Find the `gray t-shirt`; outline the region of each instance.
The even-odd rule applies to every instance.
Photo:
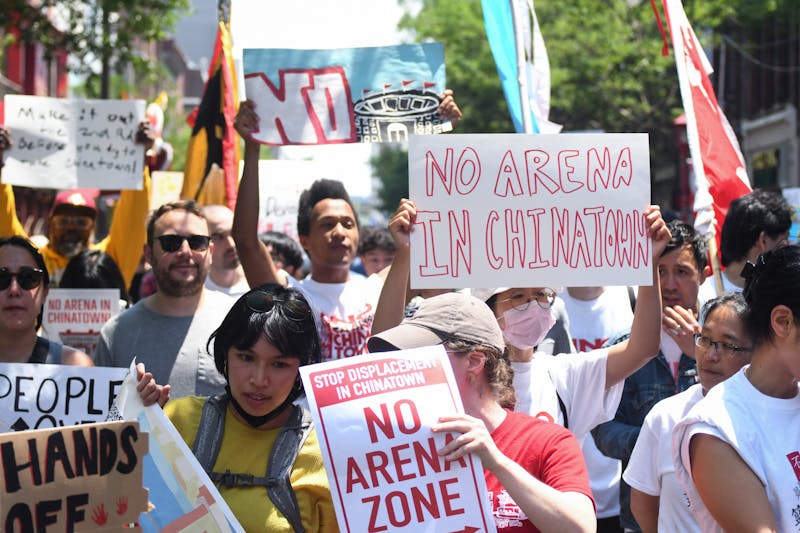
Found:
[[[205,291],[203,303],[195,315],[183,317],[164,316],[149,310],[142,301],[108,321],[102,329],[98,346],[94,359],[96,366],[128,367],[133,359],[144,364],[147,371],[151,372],[158,384],[170,384],[172,398],[187,396],[211,396],[223,391],[226,383],[224,378],[216,369],[213,357],[205,350],[210,334],[220,325],[235,300],[221,293]]]

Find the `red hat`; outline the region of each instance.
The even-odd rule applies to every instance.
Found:
[[[61,191],[55,198],[51,211],[51,216],[57,213],[62,205],[79,210],[84,210],[86,215],[95,218],[97,214],[97,208],[94,198],[99,195],[99,190],[95,189],[72,189]]]

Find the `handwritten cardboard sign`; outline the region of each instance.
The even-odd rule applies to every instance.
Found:
[[[150,196],[151,205],[154,209],[166,203],[179,200],[183,182],[183,172],[167,171],[153,171],[151,174],[151,198]]]
[[[95,355],[101,329],[106,322],[120,311],[119,289],[51,289],[48,294],[44,310],[42,325],[45,333],[48,338],[83,351],[91,356]]]
[[[642,213],[650,201],[648,140],[646,134],[579,134],[539,135],[498,134],[452,135],[412,137],[409,146],[409,188],[418,211],[411,238],[411,287],[416,288],[466,288],[620,285],[647,285],[652,284],[651,245]]]
[[[149,491],[149,505],[147,511],[141,514],[138,521],[142,531],[150,533],[167,532],[186,532],[243,533],[243,529],[222,497],[178,432],[158,405],[144,406],[136,389],[135,364],[133,360],[110,415],[111,419],[135,420],[149,436],[149,452],[144,458],[144,485]]]
[[[451,122],[440,119],[437,110],[445,84],[444,50],[441,42],[375,47],[312,50],[290,49],[243,49],[246,97],[254,101],[260,118],[259,130],[252,136],[260,143],[271,145],[404,141],[412,134],[431,134],[452,130]]]
[[[0,460],[2,464],[3,482],[0,486],[0,525],[4,531],[120,531],[126,525],[137,521],[139,514],[147,509],[147,492],[143,487],[143,460],[148,448],[147,434],[140,432],[138,422],[111,422],[0,434]]]
[[[447,461],[436,453],[454,436],[450,434],[433,434],[430,429],[442,415],[464,411],[446,352],[440,346],[407,351],[364,355],[302,367],[300,371],[320,441],[340,530],[344,532],[382,531],[495,531],[481,464],[477,456],[469,455],[456,461]]]
[[[81,367],[65,365],[0,363],[0,433],[104,421],[128,369],[98,367]]]
[[[321,178],[338,179],[322,164],[313,161],[303,160],[259,160],[259,174],[261,178],[260,192],[259,233],[266,231],[278,231],[297,239],[297,219],[298,199],[301,193],[306,189],[316,180]]]
[[[10,129],[13,139],[12,147],[4,153],[3,182],[23,186],[62,189],[81,187],[104,189],[141,189],[143,184],[144,149],[142,144],[135,144],[138,123],[144,119],[144,100],[79,100],[20,95],[5,95],[5,124]]]

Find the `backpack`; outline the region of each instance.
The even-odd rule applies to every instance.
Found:
[[[216,486],[264,486],[271,501],[284,516],[296,533],[305,533],[301,520],[297,500],[290,482],[290,472],[299,452],[312,428],[311,414],[301,406],[293,405],[292,415],[280,432],[270,452],[265,477],[258,477],[251,474],[232,473],[228,470],[223,474],[212,471],[222,442],[226,409],[229,398],[227,394],[220,394],[207,399],[203,407],[198,430],[193,446],[193,452],[199,462]]]

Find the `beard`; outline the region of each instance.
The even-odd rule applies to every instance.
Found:
[[[58,253],[66,257],[71,258],[88,248],[88,241],[78,234],[68,233],[61,236],[54,248]]]
[[[158,264],[154,264],[153,269],[157,284],[158,291],[172,297],[183,297],[196,295],[203,288],[207,273],[203,266],[199,264],[195,265],[196,271],[196,275],[189,279],[177,279],[171,276],[171,269],[177,265],[173,265],[166,269],[160,268]]]

